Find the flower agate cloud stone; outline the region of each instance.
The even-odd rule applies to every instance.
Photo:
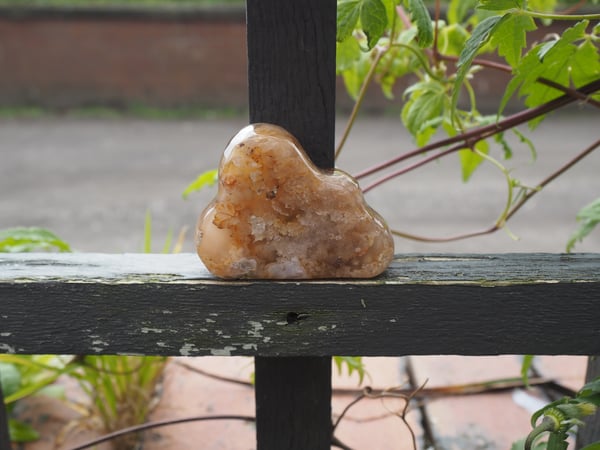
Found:
[[[245,127],[228,144],[220,163],[217,195],[200,216],[196,236],[197,252],[209,271],[222,278],[288,279],[341,278],[371,278],[383,272],[392,260],[394,252],[393,238],[383,219],[365,203],[361,190],[354,179],[341,171],[321,171],[313,165],[296,139],[283,128],[268,124],[256,124]]]

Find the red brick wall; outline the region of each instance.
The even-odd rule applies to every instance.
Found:
[[[57,107],[78,106],[88,104],[112,104],[141,103],[161,106],[200,105],[215,107],[245,105],[247,95],[245,29],[244,21],[227,21],[215,22],[204,20],[168,21],[125,19],[116,20],[36,17],[19,19],[0,17],[0,104],[6,105],[26,103]]]
[[[62,108],[92,105],[121,106],[135,104],[164,107],[195,106],[214,108],[245,108],[247,104],[246,44],[244,12],[239,10],[208,12],[112,11],[99,10],[95,12],[83,9],[69,11],[36,9],[28,11],[0,8],[0,106],[33,105]],[[494,111],[508,79],[508,74],[490,70],[475,78],[474,86],[479,96],[478,105],[481,110]],[[367,110],[382,110],[391,106],[377,86],[373,86],[363,106]],[[350,110],[352,103],[338,78],[338,108]],[[394,108],[399,109],[401,94],[407,79],[396,88],[398,98]],[[539,30],[540,38],[549,30]]]

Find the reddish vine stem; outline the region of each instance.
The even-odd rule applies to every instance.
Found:
[[[360,179],[408,159],[421,154],[453,144],[462,143],[462,145],[454,151],[464,148],[471,148],[476,142],[522,124],[567,105],[577,100],[570,95],[566,94],[542,105],[516,113],[496,123],[474,129],[468,132],[460,134],[456,136],[444,139],[438,141],[416,149],[365,170],[355,175],[355,179]],[[579,92],[585,96],[600,90],[600,78],[580,88]],[[394,177],[387,176],[386,181]],[[368,189],[373,188],[369,185]]]
[[[123,435],[148,429],[172,425],[196,421],[229,420],[239,420],[247,422],[254,422],[255,418],[251,416],[235,415],[219,415],[217,416],[200,416],[166,420],[147,423],[122,429],[112,433],[107,434],[98,438],[72,448],[69,450],[83,450],[97,445],[104,442],[114,439]]]
[[[465,239],[494,233],[503,227],[504,223],[516,214],[524,204],[551,182],[560,176],[600,146],[600,138],[563,166],[544,179],[534,188],[521,198],[518,202],[514,204],[500,223],[496,223],[492,226],[482,230],[443,238],[432,238],[420,236],[393,230],[392,233],[398,236],[422,242],[432,242],[441,243]]]

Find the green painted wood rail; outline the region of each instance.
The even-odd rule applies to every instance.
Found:
[[[382,276],[371,280],[265,281],[221,281],[209,274],[196,255],[77,254],[0,254],[0,352],[28,354],[44,353],[99,354],[132,353],[150,355],[250,355],[267,364],[257,365],[256,376],[285,378],[289,392],[294,391],[295,378],[287,378],[287,363],[308,360],[313,363],[294,373],[296,378],[306,375],[305,370],[324,369],[330,355],[367,355],[452,354],[475,355],[514,354],[600,354],[600,254],[401,255]],[[270,402],[282,403],[288,418],[303,414],[316,415],[306,402],[282,402],[265,386],[262,403],[257,395],[257,417],[263,414],[266,428],[257,430],[259,442],[261,432],[272,435]],[[307,439],[325,439],[316,448],[329,448],[331,419],[328,415],[324,430],[302,429],[311,437],[280,436],[278,443],[262,443],[259,448],[303,448]],[[304,392],[313,401],[325,394],[308,386]],[[328,396],[319,400],[329,405]]]

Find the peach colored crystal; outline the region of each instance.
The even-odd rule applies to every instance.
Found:
[[[271,124],[256,124],[245,127],[229,142],[220,164],[217,196],[200,215],[196,236],[197,252],[209,271],[221,278],[298,279],[323,278],[372,278],[384,271],[393,258],[394,250],[393,238],[383,219],[365,203],[362,193],[353,178],[341,171],[321,171],[313,165],[296,139],[284,129]]]

